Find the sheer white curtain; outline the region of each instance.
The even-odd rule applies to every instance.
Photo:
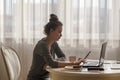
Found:
[[[56,13],[60,15],[60,17],[63,16],[61,19],[61,22],[62,20],[64,24],[63,35],[61,42],[61,45],[65,46],[74,47],[84,47],[88,48],[91,47],[95,47],[105,41],[106,41],[110,42],[108,43],[109,47],[114,48],[119,47],[120,31],[120,11],[119,0],[56,0],[58,1],[57,10],[56,8],[56,4],[53,8],[55,7],[55,9]]]
[[[0,4],[1,4],[0,9],[0,21],[1,19],[0,24],[0,41],[4,43],[5,41],[5,39],[9,38],[15,40],[16,43],[22,43],[24,41],[30,44],[34,44],[33,43],[35,40],[41,38],[39,37],[43,37],[43,26],[47,23],[49,16],[48,16],[50,13],[51,12],[52,0],[0,0],[1,1]]]
[[[2,44],[10,46],[16,48],[20,54],[19,54],[21,58],[23,65],[22,64],[23,68],[22,78],[26,77],[26,69],[27,71],[29,65],[25,64],[27,63],[31,64],[30,59],[31,61],[32,55],[32,51],[37,41],[43,37],[44,37],[43,30],[44,25],[48,22],[50,13],[54,13],[57,14],[64,26],[63,27],[62,37],[60,41],[59,42],[60,46],[67,51],[66,54],[71,55],[68,53],[75,53],[79,56],[81,54],[78,54],[80,50],[81,49],[100,48],[100,44],[104,41],[108,41],[108,46],[110,49],[117,48],[119,49],[120,45],[119,41],[120,39],[120,4],[119,6],[120,0],[0,0],[0,44]],[[116,56],[120,56],[120,55],[116,55]],[[85,52],[80,52],[83,53]],[[23,80],[25,79],[20,79]]]
[[[86,47],[90,47],[96,45],[101,44],[101,42],[106,41],[106,40],[110,42],[110,47],[117,47],[119,46],[120,28],[119,30],[120,24],[120,11],[119,0],[0,0],[0,41],[4,43],[8,39],[13,40],[17,43],[22,43],[23,41],[27,43],[32,44],[37,41],[44,36],[43,31],[43,26],[48,22],[49,16],[50,13],[54,13],[57,14],[60,19],[63,23],[64,24],[63,29],[63,36],[61,40],[59,41],[62,47],[63,46],[77,47],[79,46]]]
[[[27,74],[29,70],[30,65],[32,60],[32,54],[34,46],[38,40],[42,38],[44,36],[43,32],[43,28],[46,23],[48,22],[49,16],[49,15],[52,11],[52,7],[53,1],[51,0],[0,0],[0,48],[2,43],[2,45],[4,45],[12,47],[17,51],[20,58],[21,59],[22,67],[21,75],[20,80],[26,80]]]

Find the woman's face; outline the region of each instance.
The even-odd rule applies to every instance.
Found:
[[[50,32],[51,38],[55,41],[57,41],[61,38],[62,34],[61,35],[62,31],[62,26],[58,26],[55,30],[51,29]]]

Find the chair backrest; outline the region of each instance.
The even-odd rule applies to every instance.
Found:
[[[19,76],[20,76],[21,68],[20,60],[15,50],[11,48],[2,46],[1,51],[3,58],[3,59],[5,63],[6,69],[8,74],[9,80],[18,80]]]

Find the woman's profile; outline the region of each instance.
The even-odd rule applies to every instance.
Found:
[[[43,39],[39,40],[34,49],[33,54],[33,58],[31,67],[28,75],[27,80],[47,80],[48,76],[49,78],[49,73],[50,72],[46,71],[46,66],[49,66],[53,68],[64,67],[70,65],[78,65],[83,61],[84,61],[83,59],[79,59],[79,60],[73,63],[74,62],[64,62],[66,59],[66,57],[62,50],[60,48],[57,42],[61,37],[62,35],[62,28],[63,24],[59,21],[58,17],[54,14],[51,14],[50,17],[49,21],[44,27],[44,32],[46,36],[47,37],[41,38]],[[57,57],[57,58],[55,57],[56,55]]]

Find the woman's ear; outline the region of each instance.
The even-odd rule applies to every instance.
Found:
[[[54,31],[53,29],[50,29],[50,33]]]

